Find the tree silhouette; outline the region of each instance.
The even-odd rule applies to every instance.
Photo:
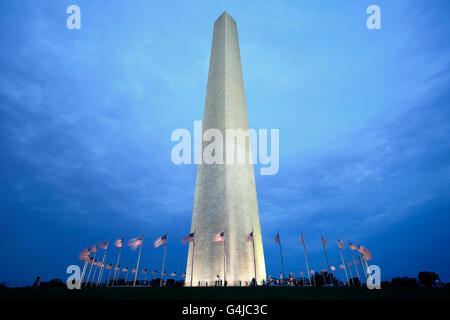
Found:
[[[434,272],[423,271],[418,273],[418,279],[419,279],[421,284],[428,287],[432,287],[436,282],[437,281],[441,282],[441,281],[438,275]]]

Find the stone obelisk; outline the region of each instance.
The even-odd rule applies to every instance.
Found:
[[[229,286],[239,286],[251,281],[255,276],[259,284],[266,278],[266,274],[253,165],[250,160],[242,164],[225,162],[221,164],[216,163],[208,164],[201,160],[198,168],[191,231],[195,233],[195,243],[189,243],[186,276],[186,286],[213,286],[218,277]],[[227,139],[226,131],[230,129],[248,131],[248,122],[236,21],[225,11],[215,22],[213,36],[202,131],[203,135],[209,129],[218,129],[223,135],[224,142],[227,146],[223,152],[223,159],[227,158],[227,147],[238,139]],[[214,235],[224,231],[225,242],[213,242]],[[244,146],[245,155],[251,157],[251,147],[248,139]],[[206,151],[207,143],[203,142],[201,148],[202,152]],[[248,236],[253,230],[253,241],[249,241]]]

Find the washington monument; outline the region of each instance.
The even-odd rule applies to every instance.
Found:
[[[194,243],[190,241],[185,282],[187,286],[213,286],[217,280],[230,286],[244,285],[255,277],[259,284],[266,278],[266,274],[253,165],[251,161],[221,164],[202,161],[198,167],[191,230],[195,235]],[[251,158],[251,148],[249,138],[243,143],[237,138],[226,135],[224,131],[248,131],[248,122],[236,21],[225,11],[215,22],[214,27],[202,131],[203,135],[209,129],[217,129],[223,134],[226,147],[223,151],[224,157],[239,153],[239,147],[245,154],[247,159]],[[208,147],[207,143],[203,142],[201,147],[202,153],[216,153]],[[234,151],[229,150],[230,145]]]

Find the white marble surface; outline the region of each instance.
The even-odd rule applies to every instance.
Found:
[[[238,286],[240,281],[244,284],[255,276],[255,267],[252,243],[247,241],[247,236],[253,229],[254,235],[257,280],[261,283],[266,277],[265,265],[254,176],[253,164],[200,164],[198,168],[191,231],[195,233],[195,249],[192,285],[213,285],[218,275],[222,280],[224,273],[224,244],[211,241],[215,234],[225,230],[226,270],[226,279],[229,286]],[[236,22],[225,12],[215,21],[203,123],[203,132],[210,128],[216,128],[222,131],[225,139],[225,128],[248,130],[248,123]],[[186,285],[189,286],[191,282],[193,244],[190,242],[186,274]],[[248,145],[246,152],[251,150]]]

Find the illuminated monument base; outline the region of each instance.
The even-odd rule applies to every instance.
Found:
[[[187,286],[214,286],[216,280],[226,280],[228,286],[244,285],[255,277],[260,284],[266,278],[266,274],[253,165],[248,164],[199,164],[198,168],[191,231],[195,233],[195,243],[189,243],[189,249],[185,281]],[[248,123],[237,30],[236,22],[225,12],[215,21],[202,132],[212,128],[219,129],[225,138],[225,129],[239,129],[248,130]],[[224,231],[225,242],[213,242],[214,235]],[[253,231],[254,241],[248,241],[248,234]],[[247,156],[251,151],[249,145],[245,150]],[[207,144],[203,142],[202,151]]]

